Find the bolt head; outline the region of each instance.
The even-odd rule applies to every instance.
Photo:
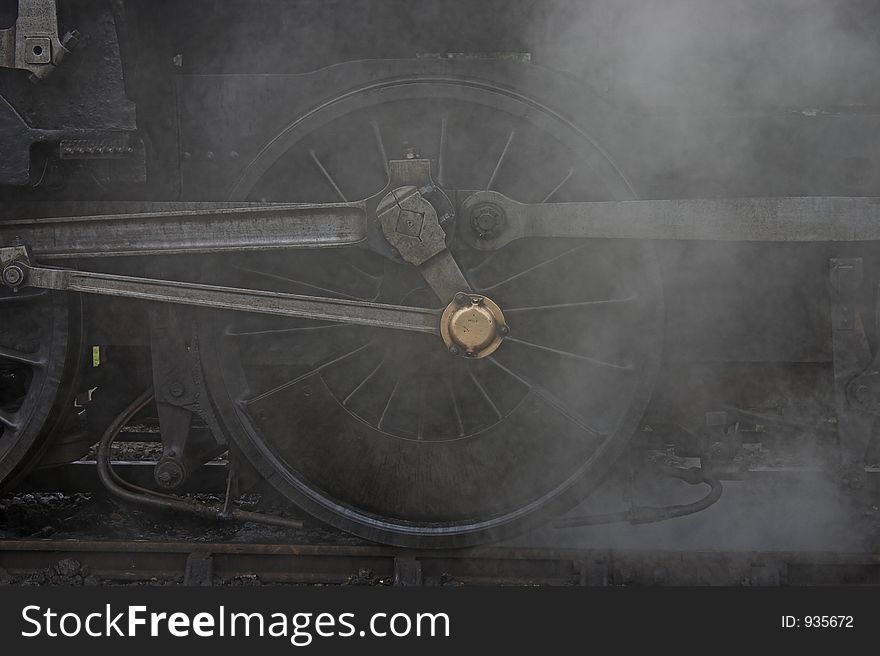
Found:
[[[449,353],[453,355],[459,355],[460,351],[459,347],[455,345],[453,345],[449,347]]]
[[[5,284],[11,287],[16,287],[22,283],[24,279],[24,272],[20,267],[14,264],[12,264],[4,268],[2,275],[3,281]]]
[[[499,324],[497,327],[497,331],[500,335],[504,336],[508,335],[510,331],[508,326],[503,324]]]
[[[170,384],[168,388],[169,394],[173,397],[178,398],[184,395],[185,389],[182,383],[175,381]]]
[[[79,46],[81,40],[81,36],[80,32],[76,30],[73,30],[66,33],[62,38],[61,42],[64,47],[69,50],[73,50]]]
[[[154,477],[156,481],[162,488],[171,489],[177,486],[186,477],[182,468],[176,461],[167,460],[158,464],[154,473]]]
[[[869,386],[861,384],[863,385],[857,385],[852,391],[853,396],[857,402],[866,407],[871,407],[876,405],[876,400],[873,392]]]
[[[504,217],[503,210],[493,203],[482,203],[474,207],[471,213],[471,223],[478,236],[483,239],[490,238],[503,227],[504,221]]]

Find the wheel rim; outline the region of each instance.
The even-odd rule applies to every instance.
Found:
[[[662,304],[652,251],[645,244],[522,239],[487,257],[454,241],[451,247],[474,288],[509,308],[513,334],[496,354],[479,362],[451,358],[437,337],[243,315],[203,313],[201,325],[209,390],[232,440],[277,489],[324,520],[366,537],[406,545],[438,546],[468,544],[509,534],[537,520],[539,509],[558,511],[594,487],[625,444],[647,403],[658,364]],[[330,200],[368,195],[382,176],[352,181],[339,172],[352,155],[319,150],[322,136],[333,132],[342,143],[352,144],[349,127],[360,122],[374,138],[374,158],[406,141],[423,151],[418,130],[409,130],[401,116],[441,115],[435,152],[425,152],[448,185],[472,189],[479,170],[491,180],[490,186],[518,200],[538,202],[551,193],[560,200],[631,197],[628,184],[593,141],[558,116],[517,95],[444,83],[409,83],[344,95],[339,102],[296,122],[271,142],[247,171],[234,192],[239,198],[281,200]],[[417,305],[439,305],[415,270],[368,252],[349,250],[240,258],[235,266],[235,284],[303,293],[317,293]],[[449,134],[469,124],[492,124],[502,139],[485,158],[454,144]],[[303,161],[313,174],[294,194],[279,183],[287,171],[302,170]],[[515,160],[538,164],[551,139],[554,161],[541,168],[547,179],[538,181]],[[557,156],[563,134],[577,142],[565,161]]]
[[[41,453],[61,414],[63,402],[61,398],[70,358],[76,356],[69,347],[71,340],[71,327],[76,321],[70,312],[69,299],[60,294],[26,292],[18,295],[7,293],[0,295],[0,305],[4,312],[4,319],[0,327],[0,438],[0,485],[8,486],[29,469]]]

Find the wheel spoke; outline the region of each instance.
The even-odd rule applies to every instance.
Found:
[[[490,266],[501,256],[499,251],[489,251],[483,259],[473,266],[468,268],[467,273],[471,276],[479,275],[480,271]]]
[[[242,401],[243,404],[250,405],[263,400],[281,391],[299,383],[306,379],[359,353],[371,346],[374,342],[370,341],[355,349],[321,364],[301,375],[296,377],[254,397]]]
[[[0,409],[0,426],[4,426],[12,430],[17,430],[18,424],[15,420],[15,416],[12,414]]]
[[[538,385],[533,383],[512,369],[502,364],[495,357],[491,356],[486,358],[499,368],[528,388],[532,392],[577,426],[586,432],[592,435],[603,439],[607,437],[606,434],[590,426],[578,415],[567,409],[562,401],[549,391]]]
[[[463,423],[459,406],[454,392],[448,378],[446,381],[446,388],[452,403],[453,412],[455,417],[458,430],[459,437],[463,437],[465,434]]]
[[[497,162],[486,187],[486,191],[490,191],[494,184],[503,162],[507,155],[515,134],[515,130],[511,130]]]
[[[424,378],[420,378],[418,400],[418,410],[417,433],[417,439],[422,441],[423,437],[424,412],[425,410],[425,383]]]
[[[491,408],[496,416],[499,420],[503,418],[503,415],[489,395],[487,391],[474,375],[472,371],[469,371],[470,378],[480,392],[482,396]]]
[[[352,324],[338,323],[329,323],[324,325],[291,327],[289,328],[269,329],[253,331],[233,331],[231,328],[226,331],[226,335],[232,337],[255,336],[260,336],[274,334],[279,334],[303,332],[312,332],[336,328],[341,328],[345,327],[352,328],[357,328],[358,326]]]
[[[550,265],[569,255],[585,248],[588,244],[582,244],[574,247],[519,272],[490,286],[482,288],[483,291],[490,291],[521,278],[542,268]]]
[[[356,272],[357,274],[362,276],[366,278],[380,283],[384,275],[385,274],[373,274],[369,273],[360,267],[351,262],[346,259],[345,265]]]
[[[384,145],[379,124],[375,119],[370,122],[376,140],[380,158],[381,158],[386,176],[389,176],[389,162]]]
[[[519,312],[542,311],[546,310],[565,309],[581,307],[593,306],[616,305],[632,303],[638,299],[636,294],[622,298],[605,299],[577,302],[532,306],[527,306],[515,308],[504,308],[504,314],[511,314]]]
[[[383,357],[378,364],[345,398],[342,402],[342,406],[347,406],[348,402],[375,376],[384,364],[387,357]]]
[[[18,363],[43,368],[46,364],[46,360],[41,354],[31,354],[15,349],[0,346],[0,359],[12,361]]]
[[[445,113],[441,119],[440,139],[438,159],[438,164],[437,181],[441,186],[445,185],[444,169],[445,161],[445,155],[447,139],[447,116]]]
[[[321,293],[321,295],[327,295],[354,300],[375,300],[373,299],[364,299],[336,290],[315,285],[304,281],[283,276],[246,267],[242,267],[236,266],[235,269],[243,272],[266,277],[272,279],[293,284],[305,288],[311,289]]]
[[[311,158],[322,174],[327,181],[332,187],[343,202],[348,202],[348,200],[336,182],[322,163],[313,149],[309,151]]]
[[[398,388],[400,383],[400,377],[396,377],[395,383],[383,409],[381,415],[377,424],[377,429],[382,430],[382,426],[388,411],[396,394]]]
[[[571,168],[560,182],[539,202],[542,204],[547,203],[568,181],[572,177],[575,169]]]
[[[629,363],[615,363],[551,347],[538,344],[521,339],[508,336],[505,340],[513,343],[522,345],[531,348],[555,354],[561,356],[581,360],[598,366],[617,370],[632,371],[634,367]]]

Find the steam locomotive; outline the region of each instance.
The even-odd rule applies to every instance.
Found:
[[[880,126],[876,91],[858,83],[858,68],[872,69],[867,2],[829,10],[828,42],[866,55],[849,61],[856,72],[796,85],[785,74],[788,45],[744,55],[734,28],[715,43],[689,42],[719,58],[702,78],[697,60],[659,40],[633,38],[659,10],[577,2],[345,0],[247,1],[19,0],[0,4],[0,485],[12,491],[31,473],[79,460],[95,443],[101,480],[124,499],[180,511],[285,524],[283,518],[235,510],[236,492],[263,489],[323,522],[374,541],[414,547],[459,547],[501,539],[552,519],[562,526],[615,521],[656,521],[698,511],[718,500],[723,479],[810,469],[824,470],[854,495],[874,494],[879,450],[872,425],[880,409],[876,244],[880,236],[880,186],[875,145]],[[564,514],[622,469],[631,477],[670,476],[707,487],[707,496],[689,506],[636,506],[594,517]],[[112,444],[123,424],[146,413],[157,418],[163,447],[149,486],[136,485],[112,470]],[[205,463],[227,457],[229,500],[220,509],[181,494]],[[792,13],[744,3],[771,25],[798,24]],[[665,76],[648,76],[652,56]]]

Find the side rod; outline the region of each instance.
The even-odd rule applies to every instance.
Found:
[[[440,310],[386,304],[357,300],[310,296],[228,287],[53,268],[31,266],[22,255],[24,247],[0,248],[0,260],[4,284],[15,289],[22,287],[72,291],[85,293],[273,315],[405,330],[439,335]]]
[[[28,245],[30,250],[40,261],[70,258],[201,253],[288,248],[338,247],[358,244],[367,238],[367,215],[365,202],[318,204],[289,204],[174,202],[46,202],[26,204],[5,204],[0,211],[0,242],[17,238]]]

